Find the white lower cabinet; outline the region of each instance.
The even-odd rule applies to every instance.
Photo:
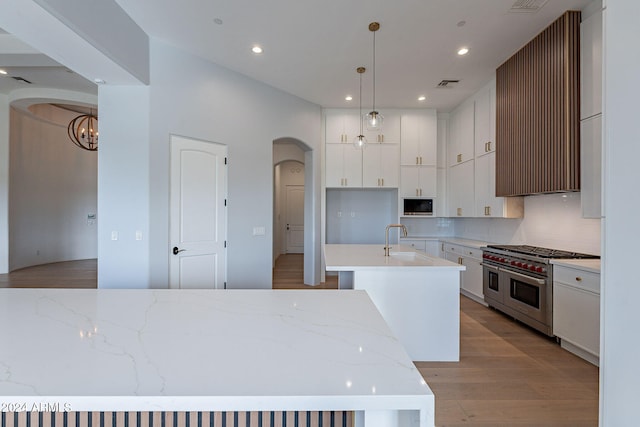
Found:
[[[480,249],[446,242],[444,243],[445,255],[445,259],[465,266],[466,270],[461,273],[460,285],[462,294],[485,305],[484,300],[482,281],[483,280],[482,259],[482,250]]]
[[[600,340],[600,274],[569,267],[554,265],[553,270],[554,275],[553,286],[553,334],[561,339],[561,346],[567,350],[598,366],[599,362]]]
[[[434,257],[440,257],[439,251],[440,247],[440,243],[438,240],[428,239],[424,239],[400,238],[400,244],[412,247],[413,249],[418,250],[424,252],[428,255]]]

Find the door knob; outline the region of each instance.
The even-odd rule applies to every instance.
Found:
[[[289,231],[290,230],[290,226],[288,223],[286,226],[286,230]]]
[[[176,255],[181,252],[185,251],[185,249],[180,249],[177,247],[173,247],[173,250],[172,251],[174,255]]]

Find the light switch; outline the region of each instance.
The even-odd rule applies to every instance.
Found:
[[[258,226],[253,228],[253,236],[264,236],[265,234],[265,227],[263,226]]]
[[[137,241],[141,241],[142,239],[142,231],[138,230],[135,233],[135,240]]]
[[[111,234],[111,240],[115,241],[118,240],[118,232],[116,231],[112,231]]]

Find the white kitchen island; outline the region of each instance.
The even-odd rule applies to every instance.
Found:
[[[390,256],[385,256],[383,245],[337,244],[325,244],[326,271],[339,271],[339,289],[366,290],[390,328],[407,350],[413,361],[459,361],[459,323],[460,273],[465,267],[441,258],[431,257],[423,253],[401,245],[395,245]]]
[[[355,426],[434,426],[434,396],[402,346],[394,336],[365,292],[260,290],[142,290],[0,289],[0,400],[4,412],[29,413],[35,408],[65,411],[156,411],[356,411]],[[31,417],[31,425],[36,427],[38,418]]]

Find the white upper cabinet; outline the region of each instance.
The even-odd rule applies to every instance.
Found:
[[[384,187],[391,188],[398,187],[399,181],[399,144],[376,143],[367,145],[363,152],[363,167],[362,171],[363,181],[363,187],[373,188],[380,187]]]
[[[495,85],[495,78],[490,83],[482,88],[475,96],[474,134],[475,148],[475,157],[490,153],[495,151],[495,130],[496,120],[495,115],[496,107],[495,102],[496,98]]]
[[[362,186],[362,151],[354,148],[352,144],[342,143],[344,144],[326,144],[326,166],[325,185],[327,188],[340,187],[347,187],[356,188]]]
[[[474,162],[469,161],[450,167],[448,171],[448,201],[449,209],[448,216],[453,217],[474,217],[475,213],[474,204],[475,204],[474,195]]]
[[[474,155],[474,100],[470,98],[453,111],[450,116],[450,127],[449,129],[450,141],[448,157],[448,165],[453,166],[473,159]]]
[[[582,216],[585,218],[601,218],[602,214],[602,205],[601,200],[602,196],[601,185],[602,176],[601,172],[602,130],[602,115],[597,115],[580,122],[581,138],[581,200]]]
[[[437,168],[434,166],[401,166],[401,176],[400,197],[426,197],[435,198],[437,194]]]
[[[368,131],[364,125],[363,129],[363,133],[369,144],[382,143],[400,143],[401,133],[401,120],[399,114],[380,111],[384,118],[382,129],[377,131]]]
[[[495,151],[482,156],[476,157],[474,174],[475,176],[475,217],[482,217],[522,218],[524,214],[524,201],[522,197],[495,197]]]
[[[426,165],[431,165],[435,166],[437,163],[437,118],[435,110],[423,110],[401,114],[401,165],[405,166]]]
[[[602,113],[602,27],[602,13],[600,10],[585,18],[581,23],[580,30],[580,40],[581,48],[580,52],[581,86],[581,110],[580,117],[583,119]]]
[[[332,110],[327,112],[325,118],[325,142],[329,144],[352,143],[355,137],[359,135],[360,131],[359,113],[349,110]]]

